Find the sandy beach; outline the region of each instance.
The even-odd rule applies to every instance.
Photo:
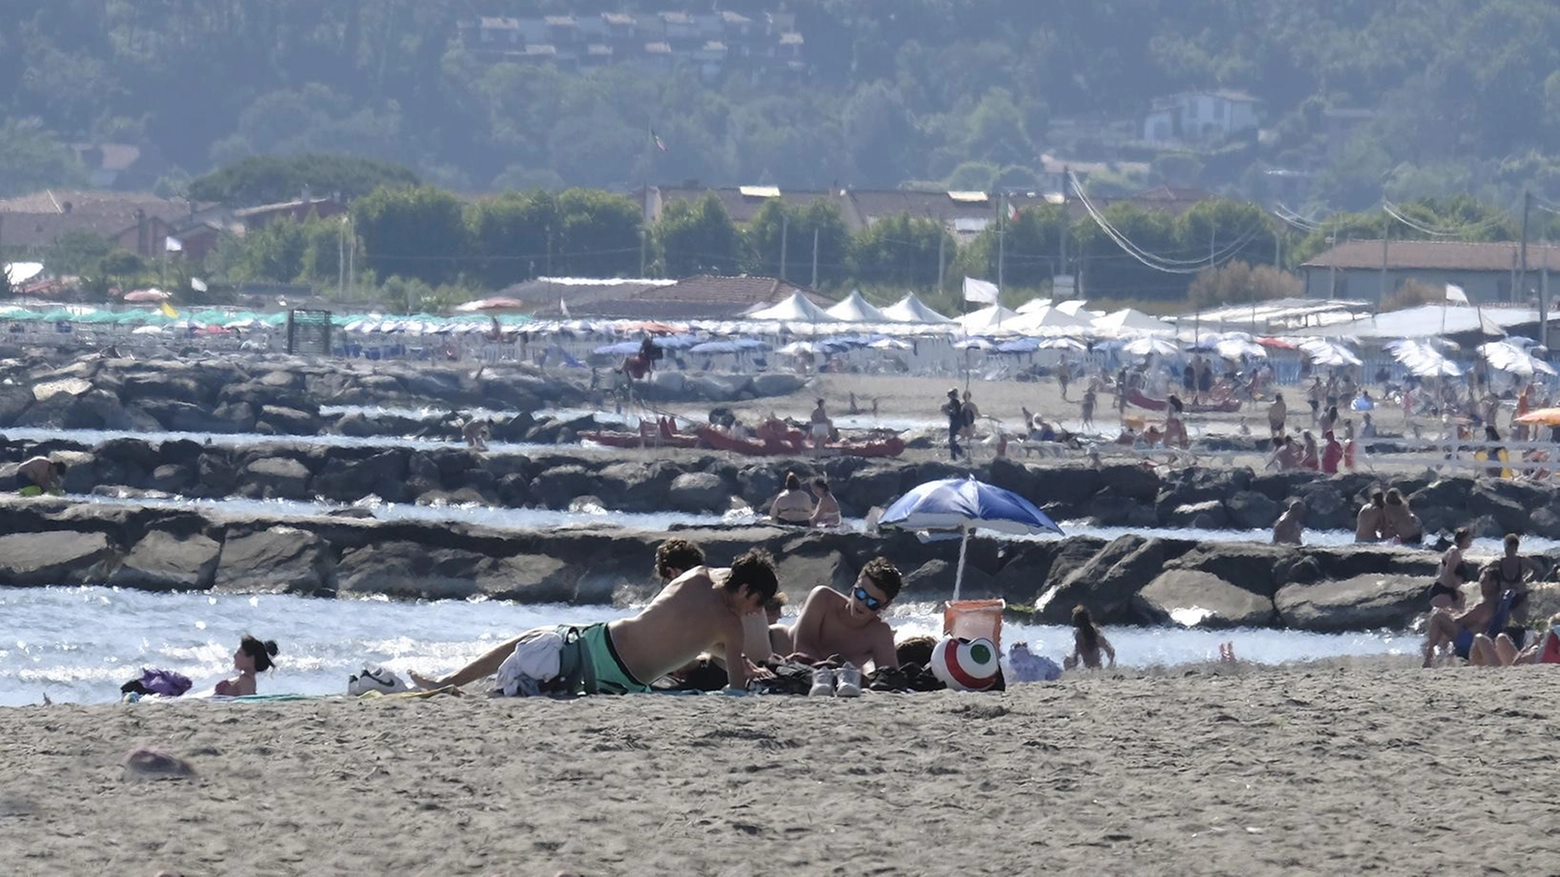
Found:
[[[703,874],[715,875],[1043,873],[1157,874],[1555,873],[1560,870],[1560,806],[1548,768],[1560,717],[1548,669],[1414,671],[1399,660],[1280,668],[1218,667],[1074,679],[997,694],[869,695],[858,700],[647,696],[562,702],[469,697],[0,709],[0,754],[7,765],[0,800],[5,874],[555,874]],[[120,762],[134,746],[151,746],[189,760],[191,780],[127,780]]]

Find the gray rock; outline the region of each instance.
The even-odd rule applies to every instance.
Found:
[[[1040,620],[1049,623],[1066,623],[1075,605],[1085,605],[1100,623],[1118,623],[1124,620],[1133,595],[1156,575],[1164,563],[1163,545],[1157,540],[1148,540],[1136,535],[1124,535],[1107,544],[1086,563],[1069,573],[1060,585],[1050,589],[1035,602]]]
[[[227,593],[292,593],[311,594],[335,589],[334,558],[328,544],[316,534],[281,525],[264,530],[239,535],[229,534],[222,546],[213,583],[214,590]]]
[[[856,580],[858,572],[839,551],[826,551],[820,554],[815,551],[801,552],[783,552],[776,560],[776,570],[781,590],[787,594],[797,612],[813,589],[819,586],[828,586],[842,593],[847,593]]]
[[[1115,494],[1150,503],[1154,501],[1160,491],[1160,479],[1153,471],[1135,465],[1114,465],[1102,467],[1098,470],[1099,482],[1103,487],[1112,489]]]
[[[190,467],[176,464],[164,464],[155,468],[151,474],[148,486],[152,489],[161,491],[171,494],[178,494],[190,487],[194,480],[195,473]]]
[[[1423,578],[1376,574],[1366,574],[1347,579],[1307,585],[1287,585],[1279,590],[1273,602],[1285,626],[1298,629],[1325,632],[1386,628],[1397,630],[1406,629],[1416,617],[1426,611],[1428,582]]]
[[[1280,514],[1279,504],[1262,493],[1246,490],[1235,493],[1224,501],[1231,525],[1239,529],[1270,529]]]
[[[178,536],[169,532],[153,530],[137,543],[108,581],[109,585],[155,591],[204,590],[212,587],[221,549],[219,542],[202,535]]]
[[[726,484],[719,476],[704,472],[693,472],[678,475],[672,482],[667,492],[667,501],[670,507],[679,511],[694,513],[705,512],[722,512],[728,507],[731,494]]]
[[[539,473],[529,484],[529,493],[548,508],[565,509],[578,496],[596,493],[597,483],[593,473],[578,465],[567,465],[550,468]]]
[[[1196,548],[1169,564],[1172,568],[1203,571],[1270,600],[1286,579],[1288,570],[1299,559],[1299,549],[1291,546],[1245,543],[1213,543]]]
[[[1222,502],[1214,499],[1186,504],[1178,506],[1171,511],[1165,521],[1166,526],[1176,528],[1195,527],[1201,529],[1222,529],[1228,526],[1227,512]]]
[[[1150,624],[1173,624],[1194,628],[1264,627],[1272,623],[1274,616],[1273,600],[1236,586],[1210,573],[1196,570],[1172,569],[1162,573],[1135,595],[1133,604],[1143,621]]]
[[[266,404],[260,411],[256,428],[260,430],[262,424],[270,426],[275,434],[288,435],[315,435],[320,431],[321,421],[318,415],[290,408]]]
[[[247,480],[245,493],[261,498],[306,499],[310,475],[308,468],[300,461],[287,457],[267,457],[252,462],[245,467],[242,474]]]
[[[407,498],[406,487],[409,452],[402,449],[391,449],[360,458],[331,454],[311,483],[311,494],[338,501],[353,502],[372,494],[390,502],[401,502]]]
[[[957,574],[957,560],[932,559],[904,574],[901,594],[912,596],[916,599],[952,600]],[[967,565],[960,586],[960,599],[975,599],[991,596],[1002,596],[995,593],[992,577],[980,569]]]
[[[106,536],[102,533],[59,530],[39,533],[18,533],[0,536],[0,586],[78,585],[102,583],[117,557]]]
[[[786,396],[801,390],[805,383],[804,379],[794,374],[775,372],[766,372],[753,377],[750,383],[752,392],[759,397],[767,397]]]

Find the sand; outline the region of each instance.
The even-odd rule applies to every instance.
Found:
[[[584,874],[1298,874],[1557,873],[1560,865],[1560,795],[1553,782],[1551,750],[1560,725],[1552,668],[1411,670],[1401,660],[1274,669],[1221,667],[1071,679],[998,694],[868,695],[856,701],[791,697],[645,696],[564,702],[468,698],[25,708],[0,710],[0,829],[3,874],[533,874],[569,869]],[[120,763],[135,746],[152,746],[189,760],[194,779],[126,780]]]

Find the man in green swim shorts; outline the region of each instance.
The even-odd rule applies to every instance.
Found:
[[[752,549],[737,558],[724,578],[712,577],[709,567],[695,566],[668,584],[637,616],[583,627],[541,628],[539,632],[560,632],[568,645],[577,640],[589,662],[587,693],[619,694],[650,691],[649,683],[687,663],[718,644],[724,657],[730,686],[745,690],[750,677],[749,664],[744,655],[743,617],[756,612],[777,593],[778,583],[771,556],[761,549]],[[530,631],[502,644],[450,675],[439,679],[410,674],[415,683],[426,689],[465,685],[495,674],[522,641],[535,637],[537,631]]]

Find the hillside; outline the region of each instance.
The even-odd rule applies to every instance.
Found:
[[[674,2],[518,0],[16,0],[0,25],[0,195],[65,183],[179,190],[185,180],[247,155],[300,151],[356,153],[405,165],[430,182],[461,190],[577,186],[628,189],[644,180],[771,184],[789,188],[933,186],[978,189],[1000,186],[1055,188],[1058,162],[1092,163],[1091,185],[1101,193],[1161,182],[1268,200],[1360,208],[1386,193],[1398,200],[1468,191],[1503,205],[1525,184],[1560,197],[1553,159],[1560,125],[1560,9],[1547,0],[915,0],[726,0],[718,14]],[[1218,98],[1179,115],[1166,99],[1190,91]]]

